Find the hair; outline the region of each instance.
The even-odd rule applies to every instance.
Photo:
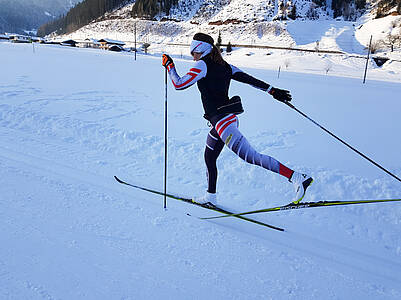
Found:
[[[203,33],[199,32],[194,35],[193,40],[203,41],[212,45],[212,50],[210,54],[211,59],[216,63],[223,65],[225,62],[221,55],[221,53],[219,49],[214,45],[214,41],[212,37],[210,35]]]
[[[225,64],[225,60],[223,58],[221,54],[221,52],[214,44],[211,52],[210,55],[210,56],[213,62],[223,65]]]
[[[200,33],[196,33],[193,37],[193,40],[202,41],[212,45],[214,44],[214,40],[213,39],[210,35],[199,32]]]

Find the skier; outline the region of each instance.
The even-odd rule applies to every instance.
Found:
[[[205,113],[204,117],[213,125],[207,137],[204,156],[207,169],[208,189],[203,197],[195,198],[194,201],[203,204],[210,203],[216,206],[217,202],[216,194],[217,172],[216,161],[224,146],[228,146],[239,157],[249,163],[257,165],[286,177],[294,185],[296,192],[293,202],[297,204],[302,200],[308,187],[313,181],[312,177],[295,171],[285,166],[272,157],[256,152],[238,129],[239,120],[237,114],[243,112],[242,105],[239,97],[235,96],[229,99],[228,92],[231,79],[251,85],[268,93],[278,101],[289,102],[292,98],[289,91],[276,88],[247,74],[236,67],[225,62],[219,50],[215,45],[212,37],[203,33],[196,33],[190,46],[190,52],[195,62],[194,66],[182,77],[178,75],[172,58],[166,54],[162,54],[162,64],[167,70],[176,90],[183,90],[197,83]]]

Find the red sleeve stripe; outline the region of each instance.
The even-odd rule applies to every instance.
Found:
[[[184,86],[189,84],[198,74],[193,73],[189,72],[186,74],[191,76],[188,80],[183,83],[178,85],[173,81],[172,81],[174,86],[175,86],[176,89],[184,87]]]
[[[200,69],[196,68],[191,68],[190,71],[195,72],[199,74],[201,71]]]

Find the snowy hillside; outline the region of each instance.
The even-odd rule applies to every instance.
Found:
[[[133,4],[128,5],[68,35],[57,37],[58,41],[69,38],[83,40],[87,38],[109,38],[125,41],[128,47],[134,47],[134,30],[136,26],[137,38],[140,47],[144,43],[150,43],[149,52],[155,54],[159,54],[166,51],[179,56],[188,55],[187,47],[173,46],[167,44],[189,44],[194,34],[200,31],[205,32],[213,36],[216,42],[220,34],[223,44],[230,44],[265,46],[327,51],[343,52],[346,56],[324,55],[318,56],[304,52],[271,51],[252,48],[240,49],[234,49],[234,53],[239,52],[252,56],[251,62],[252,66],[265,65],[271,65],[271,61],[275,61],[274,70],[286,64],[286,69],[293,71],[312,72],[321,74],[322,70],[334,65],[333,60],[348,60],[349,56],[365,56],[371,35],[376,51],[376,56],[385,57],[391,59],[385,67],[390,68],[395,77],[399,76],[401,57],[401,16],[390,16],[374,20],[375,12],[375,5],[356,21],[346,21],[341,18],[333,19],[332,10],[317,8],[313,10],[318,14],[318,20],[311,20],[304,17],[313,3],[309,1],[299,0],[292,2],[288,2],[288,10],[290,5],[297,5],[297,10],[300,17],[295,20],[279,21],[272,21],[281,14],[276,2],[271,1],[227,0],[215,1],[192,0],[190,1],[180,1],[178,6],[172,9],[168,17],[169,21],[156,21],[133,19],[130,14]],[[287,59],[281,59],[287,55],[291,57],[308,57],[308,59],[318,59],[323,67],[318,70],[310,71],[306,64],[300,63],[305,67],[301,70],[294,67],[298,62],[288,64]],[[356,66],[362,66],[364,62],[360,59]],[[390,35],[398,40],[390,42]],[[333,75],[347,75],[330,72]],[[162,19],[162,15],[156,18]]]
[[[319,7],[311,1],[305,0],[286,1],[262,0],[179,0],[177,6],[170,11],[169,17],[177,20],[192,21],[198,23],[234,20],[246,23],[251,22],[270,21],[275,18],[289,15],[293,7],[296,6],[296,16],[301,18],[306,17],[311,7],[313,7],[316,18],[327,18],[332,17],[331,8],[325,8],[331,6],[328,4],[324,4],[324,7]],[[279,6],[283,3],[282,7]]]
[[[160,64],[160,55],[139,55],[135,62],[133,54],[47,45],[0,43],[3,70],[0,74],[0,299],[320,299],[358,299],[397,300],[401,298],[401,202],[299,210],[255,215],[255,219],[286,228],[283,233],[239,220],[228,218],[212,221],[204,221],[185,215],[209,216],[215,213],[173,200],[167,202],[167,211],[163,210],[162,197],[119,185],[113,178],[114,174],[133,183],[162,190],[163,178],[164,71]],[[367,84],[362,84],[359,62],[356,58],[323,57],[283,52],[267,55],[253,50],[239,49],[224,58],[251,74],[276,86],[289,89],[293,95],[293,104],[395,174],[401,176],[400,146],[400,68],[394,62],[380,69],[370,63]],[[359,199],[401,198],[401,184],[335,140],[307,120],[261,91],[240,83],[232,83],[230,95],[241,95],[246,111],[240,117],[240,128],[255,148],[275,157],[292,168],[311,174],[315,179],[304,201]],[[186,196],[201,195],[206,187],[203,149],[209,128],[202,116],[202,108],[196,86],[178,93],[168,85],[169,127],[168,191]],[[277,175],[246,164],[225,148],[219,160],[219,204],[233,211],[259,209],[288,203],[293,194],[292,184]],[[192,62],[175,54],[175,63],[181,75],[192,66]],[[274,60],[291,63],[278,75]],[[323,60],[331,61],[332,69],[325,75]],[[308,42],[305,36],[298,35],[300,43]],[[289,31],[302,30],[289,27]]]
[[[367,46],[372,35],[375,44],[379,41],[385,41],[390,33],[396,36],[401,34],[401,16],[390,16],[379,19],[373,19],[368,15],[356,22],[325,20],[301,20],[281,22],[258,22],[235,25],[231,24],[223,25],[194,24],[190,21],[176,22],[171,21],[159,22],[144,20],[135,20],[129,17],[130,6],[116,12],[121,17],[93,23],[69,35],[58,37],[58,41],[69,38],[80,40],[88,38],[109,38],[125,41],[127,47],[133,47],[135,38],[133,32],[136,25],[138,45],[139,49],[144,42],[149,43],[148,53],[159,57],[164,51],[176,57],[191,58],[188,52],[188,46],[194,34],[200,31],[211,34],[216,41],[220,32],[223,43],[236,43],[242,45],[285,47],[321,51],[316,53],[297,51],[237,47],[231,54],[223,53],[242,67],[252,67],[277,71],[281,69],[286,71],[362,78],[366,62]],[[373,61],[369,62],[369,78],[380,80],[384,79],[399,82],[401,77],[401,46],[395,46],[394,51],[390,51],[390,46],[381,43],[382,47],[374,55],[390,59],[383,66],[378,67]],[[344,54],[323,53],[324,51],[336,51]]]

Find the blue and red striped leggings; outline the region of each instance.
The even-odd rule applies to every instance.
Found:
[[[218,173],[216,163],[217,159],[225,145],[229,148],[242,159],[248,163],[260,166],[266,169],[282,175],[288,178],[291,178],[293,171],[282,164],[272,157],[258,152],[251,146],[247,140],[238,129],[239,122],[237,116],[233,114],[230,114],[218,120],[219,121],[212,122],[213,127],[209,133],[207,138],[205,151],[204,155],[207,168],[208,188],[208,193],[216,193],[217,173]]]

